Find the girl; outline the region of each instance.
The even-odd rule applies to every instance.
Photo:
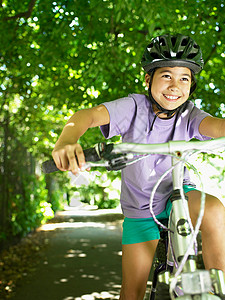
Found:
[[[193,138],[201,140],[225,136],[225,123],[223,119],[216,118],[197,108],[187,99],[196,87],[195,74],[201,71],[203,64],[201,49],[190,37],[178,34],[173,36],[165,35],[154,38],[146,48],[142,60],[142,66],[146,72],[145,81],[148,88],[148,96],[139,94],[132,94],[127,97],[103,104],[93,108],[79,111],[72,116],[65,126],[58,140],[52,153],[55,162],[58,168],[63,171],[71,170],[75,175],[85,164],[85,160],[81,146],[77,143],[78,139],[91,127],[101,126],[102,133],[107,138],[121,134],[123,142],[144,143],[162,143],[171,140],[189,140]],[[158,179],[170,166],[170,158],[159,155],[152,155],[122,170],[121,205],[125,217],[123,226],[122,249],[122,285],[120,299],[136,300],[143,299],[149,274],[159,237],[159,231],[149,211],[149,198],[153,187]],[[206,207],[201,227],[202,237],[203,257],[206,269],[215,268],[225,271],[225,241],[224,237],[225,227],[225,208],[219,200],[211,195],[206,195]],[[169,199],[172,189],[172,179],[171,174],[164,179],[155,196],[153,206],[154,212],[158,219],[168,217],[171,206]],[[195,225],[200,206],[200,192],[196,190],[188,175],[186,169],[184,180],[184,191],[188,197],[188,204],[193,225]]]

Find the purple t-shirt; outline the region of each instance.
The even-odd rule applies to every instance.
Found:
[[[157,117],[154,123],[153,130],[149,131],[155,116],[151,104],[145,95],[137,94],[131,94],[127,97],[110,102],[103,103],[110,115],[110,124],[101,126],[101,130],[106,139],[121,134],[123,142],[151,144],[167,142],[171,140],[189,140],[193,138],[200,140],[205,140],[210,138],[201,135],[199,132],[199,125],[203,119],[210,115],[199,109],[190,101],[187,102],[187,106],[183,111],[169,119],[161,119]],[[149,199],[153,188],[159,178],[171,165],[171,157],[162,155],[151,155],[129,166],[122,170],[121,189],[121,197],[120,197],[122,209],[125,216],[131,218],[147,218],[152,217],[149,208]],[[172,191],[172,174],[170,173],[164,179],[158,188],[154,197],[153,208],[155,215],[161,213],[165,208],[166,203]],[[187,170],[185,170],[184,184],[191,184],[190,179]]]

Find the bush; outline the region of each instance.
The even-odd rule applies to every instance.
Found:
[[[54,216],[54,212],[53,211],[50,203],[48,203],[48,192],[45,188],[45,181],[43,176],[39,177],[34,175],[30,175],[23,178],[23,184],[26,188],[24,194],[17,194],[12,197],[11,202],[11,231],[13,236],[24,236],[28,233],[33,230],[38,226]]]

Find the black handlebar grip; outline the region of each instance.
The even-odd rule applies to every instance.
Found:
[[[101,159],[96,151],[96,149],[94,148],[87,148],[89,149],[85,149],[83,150],[85,158],[86,161],[93,162],[100,161]]]
[[[95,148],[88,148],[83,150],[86,162],[87,161],[92,162],[99,161],[100,159],[100,158],[97,153]],[[49,160],[48,160],[42,163],[42,171],[47,174],[50,173],[57,171],[59,171],[59,170],[56,165],[53,159]]]
[[[50,173],[57,171],[59,171],[59,170],[55,164],[54,160],[52,159],[50,160],[48,160],[42,163],[42,172],[47,174]]]

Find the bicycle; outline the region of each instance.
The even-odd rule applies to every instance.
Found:
[[[201,206],[195,228],[193,228],[190,218],[187,201],[183,191],[183,176],[184,166],[188,164],[194,171],[198,171],[186,160],[193,154],[197,152],[208,152],[204,149],[214,150],[225,146],[225,137],[212,140],[204,141],[172,141],[161,144],[135,144],[131,143],[111,144],[100,143],[93,148],[86,149],[84,152],[86,159],[86,168],[93,167],[104,167],[109,170],[119,170],[142,159],[149,155],[154,154],[170,155],[172,162],[171,166],[161,177],[153,189],[150,199],[150,210],[156,223],[162,228],[162,232],[163,238],[166,244],[167,256],[166,261],[158,266],[155,270],[150,296],[150,300],[161,300],[170,299],[187,300],[191,299],[200,300],[212,300],[225,299],[225,279],[222,271],[214,269],[209,271],[197,268],[196,263],[197,250],[196,247],[196,240],[204,213],[205,195],[202,191]],[[155,216],[152,208],[153,204],[154,194],[161,181],[171,171],[173,175],[173,192],[171,197],[172,207],[168,223],[168,227],[158,221]],[[50,173],[58,170],[53,160],[43,162],[42,167],[44,173]],[[215,294],[208,294],[213,290]]]

